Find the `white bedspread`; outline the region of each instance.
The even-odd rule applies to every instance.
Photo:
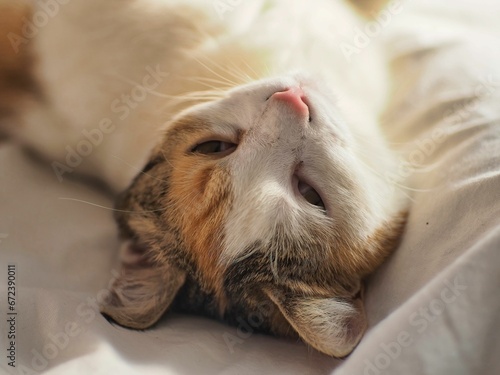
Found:
[[[329,358],[297,342],[282,340],[231,327],[200,317],[169,314],[152,330],[137,332],[111,325],[98,313],[95,303],[112,278],[117,249],[116,231],[111,211],[100,207],[112,207],[112,199],[90,186],[66,179],[60,184],[51,170],[27,157],[15,146],[0,143],[0,372],[19,374],[45,373],[50,374],[305,374],[367,375],[386,374],[500,374],[500,143],[500,6],[496,1],[446,1],[420,0],[403,2],[396,14],[392,14],[382,33],[372,33],[371,38],[384,38],[392,62],[396,90],[383,122],[402,158],[401,174],[408,177],[404,187],[413,201],[407,230],[399,249],[370,280],[367,291],[367,311],[371,327],[357,348],[344,362]],[[7,264],[16,264],[16,286],[15,315],[7,315]],[[16,369],[7,365],[10,344],[7,338],[12,316],[16,318],[15,345]],[[83,200],[91,204],[68,200],[64,198]]]

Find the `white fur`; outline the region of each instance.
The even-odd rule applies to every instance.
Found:
[[[358,300],[353,303],[349,303],[331,298],[313,299],[315,298],[305,298],[298,301],[295,309],[298,315],[295,321],[296,329],[306,341],[323,352],[338,357],[342,357],[348,354],[352,351],[353,347],[360,339],[366,327],[365,319],[363,319],[364,311]]]
[[[75,170],[79,172],[95,174],[118,190],[123,189],[140,169],[168,123],[181,111],[200,113],[220,133],[244,130],[253,134],[228,162],[232,180],[234,204],[226,220],[224,249],[221,262],[231,262],[244,255],[243,250],[256,239],[268,241],[277,223],[285,223],[290,230],[297,230],[307,221],[322,225],[329,221],[342,226],[346,236],[362,241],[397,210],[390,185],[381,175],[394,166],[376,126],[377,116],[385,100],[386,78],[383,62],[373,43],[360,55],[349,60],[342,54],[340,43],[353,39],[358,19],[345,3],[328,0],[283,0],[242,2],[220,20],[211,1],[107,0],[73,0],[64,6],[34,41],[39,63],[37,73],[50,107],[38,114],[24,117],[25,127],[19,138],[54,160],[64,161],[66,145],[75,147],[82,138],[81,129],[96,129],[102,119],[111,118],[116,128]],[[305,130],[286,106],[263,102],[266,97],[291,85],[301,86],[310,102],[314,122]],[[111,104],[128,92],[148,74],[147,68],[158,67],[165,75],[159,85],[122,120]],[[321,190],[328,210],[328,218],[294,194],[290,181],[295,166],[301,160],[304,166],[301,172]],[[230,91],[225,99],[211,103],[190,107],[203,100],[171,100],[187,92],[208,90],[207,82],[221,89],[232,81],[249,81],[248,77],[261,80]],[[198,77],[208,77],[213,81],[197,81]]]

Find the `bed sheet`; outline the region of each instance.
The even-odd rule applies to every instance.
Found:
[[[471,2],[462,1],[446,2],[419,1],[403,3],[401,14],[395,16],[382,37],[392,62],[394,85],[393,99],[384,117],[383,125],[400,154],[401,162],[398,174],[407,178],[403,185],[412,201],[408,225],[401,246],[370,280],[366,303],[371,328],[353,354],[335,371],[335,375],[356,374],[500,374],[500,344],[498,339],[500,306],[497,290],[500,285],[500,65],[498,22],[493,21],[500,13],[499,5],[489,1]]]

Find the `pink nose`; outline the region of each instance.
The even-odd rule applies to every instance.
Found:
[[[296,87],[292,87],[284,91],[277,92],[271,96],[272,98],[283,101],[289,104],[298,114],[303,115],[309,115],[309,109],[307,105],[304,100],[305,96],[304,92],[300,88]]]

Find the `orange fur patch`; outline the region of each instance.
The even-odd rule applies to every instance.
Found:
[[[209,127],[203,124],[202,120],[191,118],[184,118],[181,123],[175,124],[168,134],[167,144],[162,147],[169,154],[167,158],[174,167],[171,172],[169,199],[175,202],[176,209],[170,211],[168,215],[173,215],[178,223],[183,241],[192,252],[190,255],[201,272],[200,275],[205,283],[204,287],[216,294],[221,312],[225,307],[225,299],[222,279],[224,272],[218,262],[219,257],[222,250],[224,222],[231,206],[232,199],[230,177],[228,171],[218,161],[217,157],[193,154],[189,157],[179,157],[187,152],[198,141],[211,134]]]

